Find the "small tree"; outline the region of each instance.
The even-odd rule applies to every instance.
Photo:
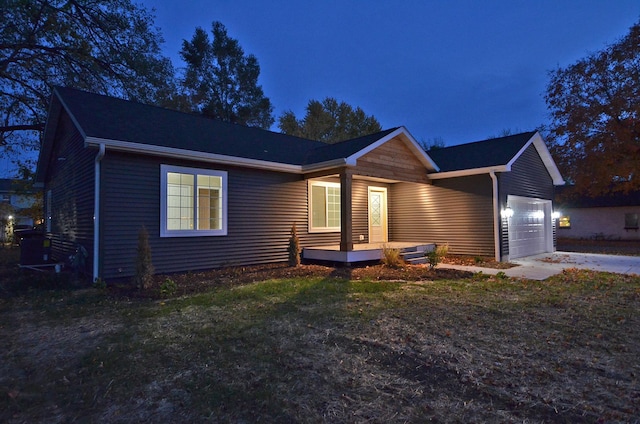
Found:
[[[146,289],[150,287],[153,280],[154,271],[154,267],[152,263],[151,250],[149,243],[148,234],[145,226],[142,226],[138,234],[138,242],[136,264],[136,272],[134,278],[134,282],[135,286],[141,289]]]
[[[448,253],[448,244],[446,243],[442,245],[436,245],[433,250],[426,252],[425,255],[429,264],[429,269],[435,268],[440,262]]]
[[[293,266],[295,267],[300,266],[301,262],[300,253],[301,249],[300,246],[300,242],[297,234],[297,230],[295,221],[291,228],[291,234],[289,239],[288,252],[289,253],[288,260],[289,266]]]

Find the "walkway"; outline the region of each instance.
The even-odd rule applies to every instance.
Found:
[[[449,268],[494,275],[503,271],[507,276],[537,280],[543,280],[556,274],[561,273],[563,269],[572,268],[588,269],[592,270],[625,274],[633,274],[640,275],[640,256],[625,256],[579,253],[569,252],[555,252],[542,254],[529,257],[516,259],[510,262],[519,265],[508,269],[498,269],[448,264],[438,264],[439,268]]]

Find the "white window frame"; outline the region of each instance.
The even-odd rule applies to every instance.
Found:
[[[227,236],[227,204],[228,194],[227,185],[228,175],[226,171],[184,167],[162,164],[161,169],[160,206],[160,237],[190,237],[213,236]],[[167,220],[168,216],[167,209],[167,192],[168,184],[167,177],[168,173],[176,173],[193,175],[194,179],[193,206],[193,215],[194,229],[189,229],[171,230],[167,228]],[[197,229],[198,191],[197,179],[198,175],[214,176],[221,177],[222,202],[221,215],[221,228],[212,230],[201,230]]]
[[[336,188],[340,189],[340,183],[312,180],[308,180],[308,225],[309,233],[318,233],[341,232],[341,226],[333,227],[324,226],[320,227],[315,227],[313,224],[313,204],[312,187],[325,187],[325,200],[327,195],[327,187]],[[325,206],[327,210],[325,210],[325,216],[328,216],[328,202]]]

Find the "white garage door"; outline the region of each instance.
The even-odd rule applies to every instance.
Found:
[[[547,200],[537,199],[515,196],[508,196],[508,206],[513,211],[513,215],[509,219],[509,258],[512,259],[553,251],[552,229],[551,216],[551,201]]]

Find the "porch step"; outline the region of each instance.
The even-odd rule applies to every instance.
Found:
[[[425,264],[428,262],[425,256],[425,253],[434,249],[436,245],[432,244],[425,244],[401,249],[400,254],[405,262],[412,265],[421,264]]]

